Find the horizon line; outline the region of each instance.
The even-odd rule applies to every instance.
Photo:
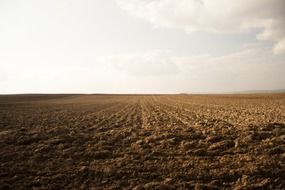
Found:
[[[277,89],[273,90],[252,90],[240,91],[220,92],[187,92],[167,93],[106,93],[102,92],[96,93],[83,93],[85,92],[79,93],[75,93],[71,92],[63,93],[50,92],[44,93],[37,92],[17,93],[0,93],[0,96],[11,95],[217,95],[222,94],[220,95],[227,94],[269,94],[271,93],[276,94],[281,93],[285,93],[285,89]]]

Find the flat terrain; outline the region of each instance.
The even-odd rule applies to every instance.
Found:
[[[250,95],[24,95],[0,96],[0,189],[222,189],[285,189],[285,94],[269,94],[255,95]]]

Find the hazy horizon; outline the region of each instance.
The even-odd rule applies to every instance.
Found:
[[[215,0],[117,0],[105,1],[101,0],[67,1],[5,0],[0,0],[0,94],[62,93],[150,94],[157,93],[225,93],[247,91],[261,91],[285,89],[285,0],[243,0],[237,1]]]

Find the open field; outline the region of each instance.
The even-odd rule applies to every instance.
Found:
[[[222,188],[227,189],[285,189],[285,94],[254,95],[26,95],[0,96],[0,189],[218,189]]]

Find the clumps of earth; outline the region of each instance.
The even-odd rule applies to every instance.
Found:
[[[285,94],[263,94],[259,95],[39,95],[0,96],[0,189],[132,189],[136,190],[153,189],[285,189]]]

